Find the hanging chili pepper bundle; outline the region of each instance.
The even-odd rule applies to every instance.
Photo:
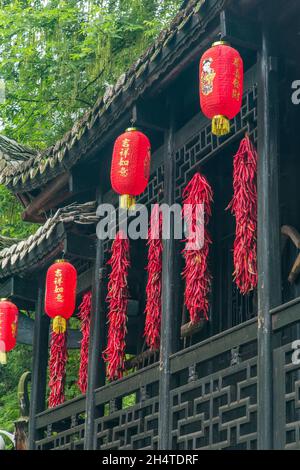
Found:
[[[212,242],[207,227],[211,214],[211,205],[213,198],[212,190],[206,178],[199,173],[196,173],[183,192],[183,216],[185,221],[187,233],[186,245],[183,254],[185,261],[185,267],[182,275],[185,280],[185,304],[190,315],[190,319],[193,324],[199,322],[203,317],[208,321],[209,301],[209,297],[211,286],[211,277],[208,265],[209,247]]]
[[[80,356],[80,362],[79,373],[78,386],[82,394],[85,394],[87,389],[88,367],[89,338],[90,336],[90,324],[91,304],[92,292],[87,292],[83,297],[82,301],[79,307],[79,318],[81,322],[81,330],[82,336]]]
[[[239,149],[234,158],[234,168],[233,181],[234,193],[233,198],[227,209],[230,209],[236,220],[236,235],[234,245],[234,279],[241,293],[246,294],[256,288],[258,280],[257,269],[257,175],[257,152],[247,135],[241,142]]]
[[[50,377],[49,382],[50,394],[48,400],[49,408],[53,408],[59,405],[64,403],[65,399],[64,389],[65,385],[65,373],[68,356],[67,345],[67,332],[63,333],[57,333],[52,331],[51,337],[50,350],[50,358],[49,363]]]
[[[50,349],[49,372],[49,386],[50,390],[49,403],[49,407],[52,408],[63,403],[65,399],[64,391],[67,357],[68,357],[67,348],[67,321],[73,314],[75,307],[76,297],[77,275],[75,267],[65,260],[57,260],[50,267],[47,272],[46,282],[45,305],[45,311],[48,316],[53,319]]]
[[[153,209],[151,215],[151,219],[148,238],[148,244],[149,248],[148,253],[148,263],[147,267],[148,275],[148,280],[146,290],[147,299],[145,312],[146,314],[145,330],[144,334],[146,339],[147,344],[151,350],[158,350],[160,343],[161,311],[162,272],[162,253],[163,249],[162,238],[162,216],[158,204],[156,204]]]
[[[108,344],[106,349],[103,354],[104,359],[107,364],[107,376],[110,381],[122,378],[125,365],[125,347],[126,349],[125,339],[127,331],[127,317],[128,295],[128,286],[127,281],[130,264],[129,255],[129,241],[121,230],[116,236],[112,246],[112,255],[108,263],[111,267],[111,272],[109,278],[107,299],[109,306],[108,321],[109,325],[108,336]]]

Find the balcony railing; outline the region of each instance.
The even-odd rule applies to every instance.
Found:
[[[257,445],[257,416],[259,412],[257,401],[257,320],[253,319],[171,356],[171,391],[168,409],[165,413],[170,413],[170,430],[173,449],[255,449]],[[95,391],[96,401],[99,417],[94,421],[95,448],[103,450],[156,449],[158,445],[159,413],[159,364],[155,363],[120,380],[105,386]],[[273,310],[273,347],[274,369],[273,373],[274,399],[273,403],[274,417],[274,448],[279,449],[300,449],[300,364],[292,363],[293,342],[300,339],[300,297]],[[83,449],[84,434],[85,398],[82,396],[55,409],[41,413],[37,417],[36,424],[39,438],[36,443],[37,449]]]

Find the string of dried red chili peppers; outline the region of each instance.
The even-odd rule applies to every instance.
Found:
[[[65,387],[66,365],[68,357],[67,344],[67,332],[63,333],[56,333],[52,330],[50,348],[49,373],[50,376],[49,381],[50,394],[48,400],[49,408],[53,408],[64,403],[65,399],[64,389]]]
[[[213,195],[211,187],[205,177],[199,173],[196,173],[183,192],[183,215],[187,232],[186,245],[183,251],[183,255],[185,260],[185,267],[182,274],[185,281],[185,304],[190,315],[191,323],[198,323],[203,317],[208,321],[209,303],[209,297],[211,286],[211,277],[208,265],[209,247],[212,242],[207,227],[211,214],[211,204],[213,200]],[[190,248],[195,244],[195,248]]]
[[[80,355],[80,364],[79,371],[78,386],[82,394],[85,394],[87,389],[88,367],[89,338],[90,336],[90,324],[91,302],[92,293],[88,291],[83,297],[82,301],[79,307],[79,312],[78,316],[81,322],[81,329],[82,337]]]
[[[111,267],[111,272],[109,278],[107,299],[109,306],[108,320],[109,324],[108,337],[108,344],[106,349],[103,354],[103,358],[107,364],[107,368],[106,372],[109,380],[114,380],[122,378],[125,365],[125,338],[127,331],[127,317],[128,295],[128,287],[127,283],[128,271],[130,266],[129,241],[121,231],[117,235],[112,247],[112,255],[108,263]]]
[[[247,135],[241,142],[239,149],[234,158],[234,170],[233,179],[234,195],[232,200],[227,209],[230,209],[236,220],[236,233],[234,245],[234,279],[241,293],[246,294],[256,288],[258,280],[257,271],[257,172],[257,152]]]
[[[151,350],[157,350],[160,345],[161,310],[162,273],[162,253],[163,249],[162,238],[162,215],[159,209],[159,205],[157,203],[153,208],[151,215],[151,219],[148,237],[148,263],[147,267],[148,275],[148,280],[146,288],[146,297],[147,295],[145,314],[146,312],[146,317],[144,334],[146,341],[146,343]]]

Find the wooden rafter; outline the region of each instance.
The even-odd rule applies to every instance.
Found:
[[[41,223],[44,222],[44,218],[43,213],[52,208],[56,208],[58,204],[62,202],[70,195],[68,189],[64,190],[64,188],[68,185],[69,179],[69,174],[65,172],[50,183],[47,186],[26,208],[22,215],[22,219],[27,222]]]

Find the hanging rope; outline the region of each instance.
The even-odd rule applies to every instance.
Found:
[[[64,403],[65,399],[64,389],[65,385],[66,365],[68,357],[67,344],[67,332],[59,333],[52,331],[51,337],[50,348],[49,373],[49,383],[50,393],[48,401],[49,408],[53,408]]]
[[[107,365],[107,376],[110,381],[122,378],[125,366],[125,347],[126,349],[125,339],[127,331],[127,317],[128,295],[128,283],[127,285],[128,271],[130,266],[129,241],[121,231],[117,235],[112,247],[112,256],[108,263],[111,267],[111,272],[109,277],[107,301],[109,305],[108,322],[109,324],[107,349],[103,352],[103,357]]]
[[[78,316],[81,322],[81,329],[82,337],[80,355],[80,364],[79,371],[78,386],[82,394],[85,394],[87,390],[88,368],[89,336],[90,338],[90,325],[91,303],[92,294],[93,293],[89,292],[84,295],[81,303],[79,307],[79,312]]]
[[[162,272],[162,254],[163,250],[162,237],[162,215],[159,209],[159,205],[157,203],[153,209],[151,215],[151,219],[148,237],[148,263],[147,267],[148,275],[148,280],[146,290],[146,297],[147,295],[145,314],[146,312],[146,317],[144,335],[148,346],[152,351],[159,349],[160,343],[161,311]]]
[[[185,267],[182,275],[185,281],[185,304],[190,315],[191,324],[198,323],[203,317],[208,321],[209,303],[209,297],[211,286],[211,277],[208,265],[209,247],[212,242],[207,227],[211,214],[211,205],[213,198],[212,190],[206,178],[199,173],[196,173],[183,192],[183,215],[187,232],[186,245],[183,251],[183,255],[185,260]],[[191,245],[196,243],[197,249],[190,249]]]
[[[236,234],[234,244],[234,279],[239,289],[242,294],[247,294],[257,287],[258,278],[257,271],[257,152],[247,135],[241,142],[239,149],[234,158],[234,164],[233,184],[234,192],[233,199],[226,209],[230,209],[236,220]]]

